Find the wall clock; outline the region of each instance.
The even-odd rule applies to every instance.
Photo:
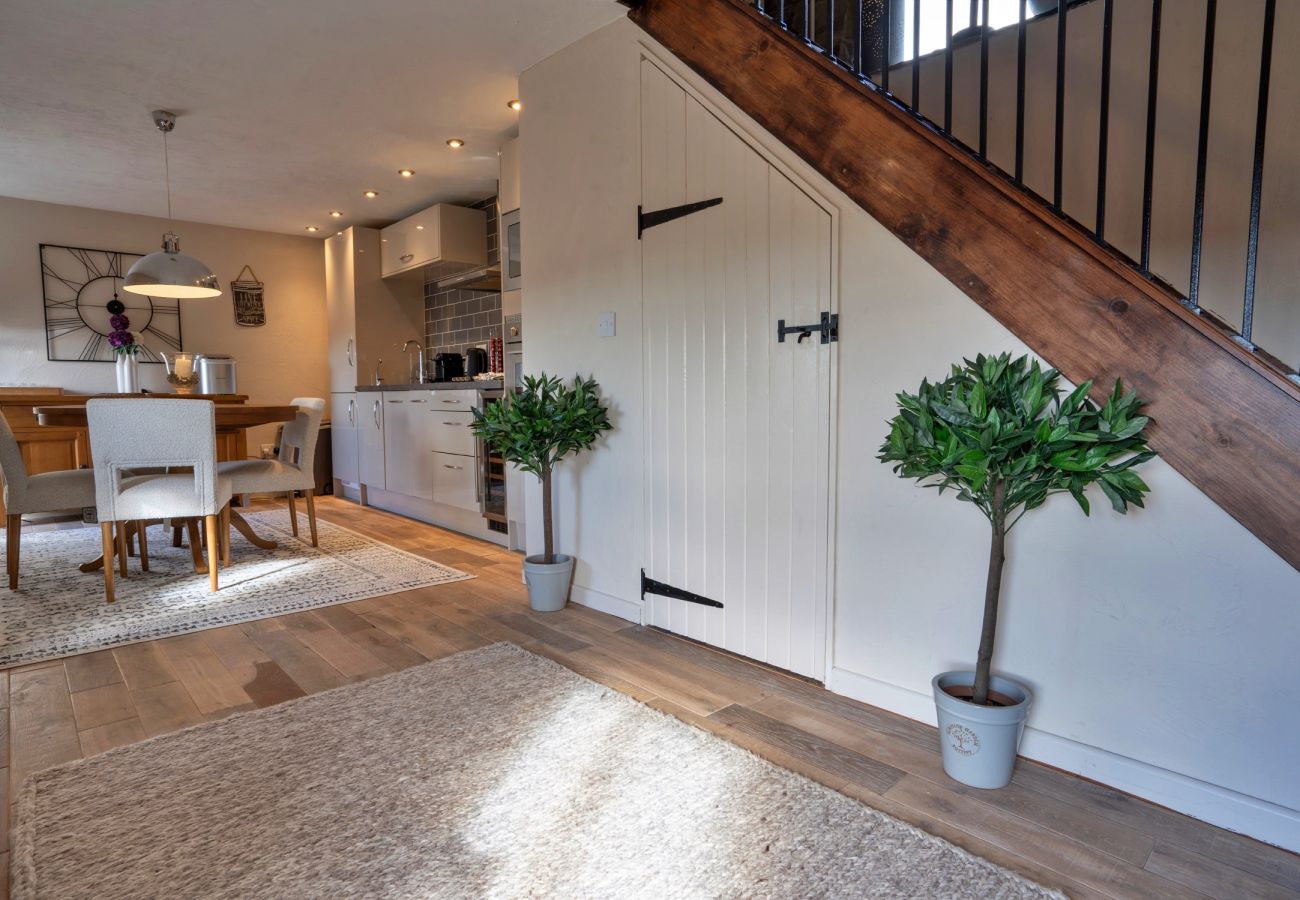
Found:
[[[111,331],[110,319],[118,309],[130,319],[130,331],[141,348],[139,359],[144,362],[160,362],[159,352],[182,350],[180,303],[177,299],[152,298],[120,290],[122,278],[141,254],[42,244],[39,248],[43,284],[44,310],[48,359],[54,361],[113,361],[115,356],[107,338]]]

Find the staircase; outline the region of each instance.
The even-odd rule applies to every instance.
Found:
[[[1175,7],[1178,17],[1162,16],[1161,0],[1073,0],[1020,0],[1012,20],[990,20],[990,0],[753,0],[642,0],[631,18],[844,192],[1072,381],[1123,379],[1151,401],[1154,442],[1162,457],[1293,566],[1300,567],[1300,302],[1287,266],[1296,266],[1296,154],[1268,144],[1269,108],[1284,141],[1296,131],[1283,111],[1300,86],[1271,76],[1274,30],[1300,31],[1300,13],[1281,21],[1275,0],[1221,6],[1212,0]],[[1188,53],[1170,51],[1186,34],[1195,22],[1195,78],[1187,78]],[[1237,90],[1223,103],[1223,79],[1253,70],[1248,91]],[[1235,49],[1250,42],[1254,53],[1216,53],[1216,36]],[[1243,146],[1244,177],[1224,153]],[[1191,84],[1190,104],[1169,93]],[[1253,42],[1224,34],[1253,28]]]

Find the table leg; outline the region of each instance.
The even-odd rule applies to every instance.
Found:
[[[232,509],[230,515],[230,523],[242,536],[255,546],[268,550],[274,550],[279,545],[274,541],[265,539],[257,535],[249,524],[238,511]]]

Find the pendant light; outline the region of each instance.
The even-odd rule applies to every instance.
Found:
[[[123,282],[123,289],[135,293],[154,297],[186,299],[215,297],[221,294],[217,278],[208,266],[196,259],[180,252],[179,237],[170,228],[163,238],[162,249],[137,260],[127,273]],[[169,224],[172,219],[169,161],[167,146],[167,134],[175,127],[176,115],[163,110],[152,111],[153,122],[163,134]]]

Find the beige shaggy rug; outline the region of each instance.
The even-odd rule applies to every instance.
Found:
[[[14,838],[14,897],[172,898],[449,897],[669,898],[708,897],[1034,898],[1061,896],[719,739],[511,645],[496,644],[344,688],[210,723],[35,774],[22,788]]]

